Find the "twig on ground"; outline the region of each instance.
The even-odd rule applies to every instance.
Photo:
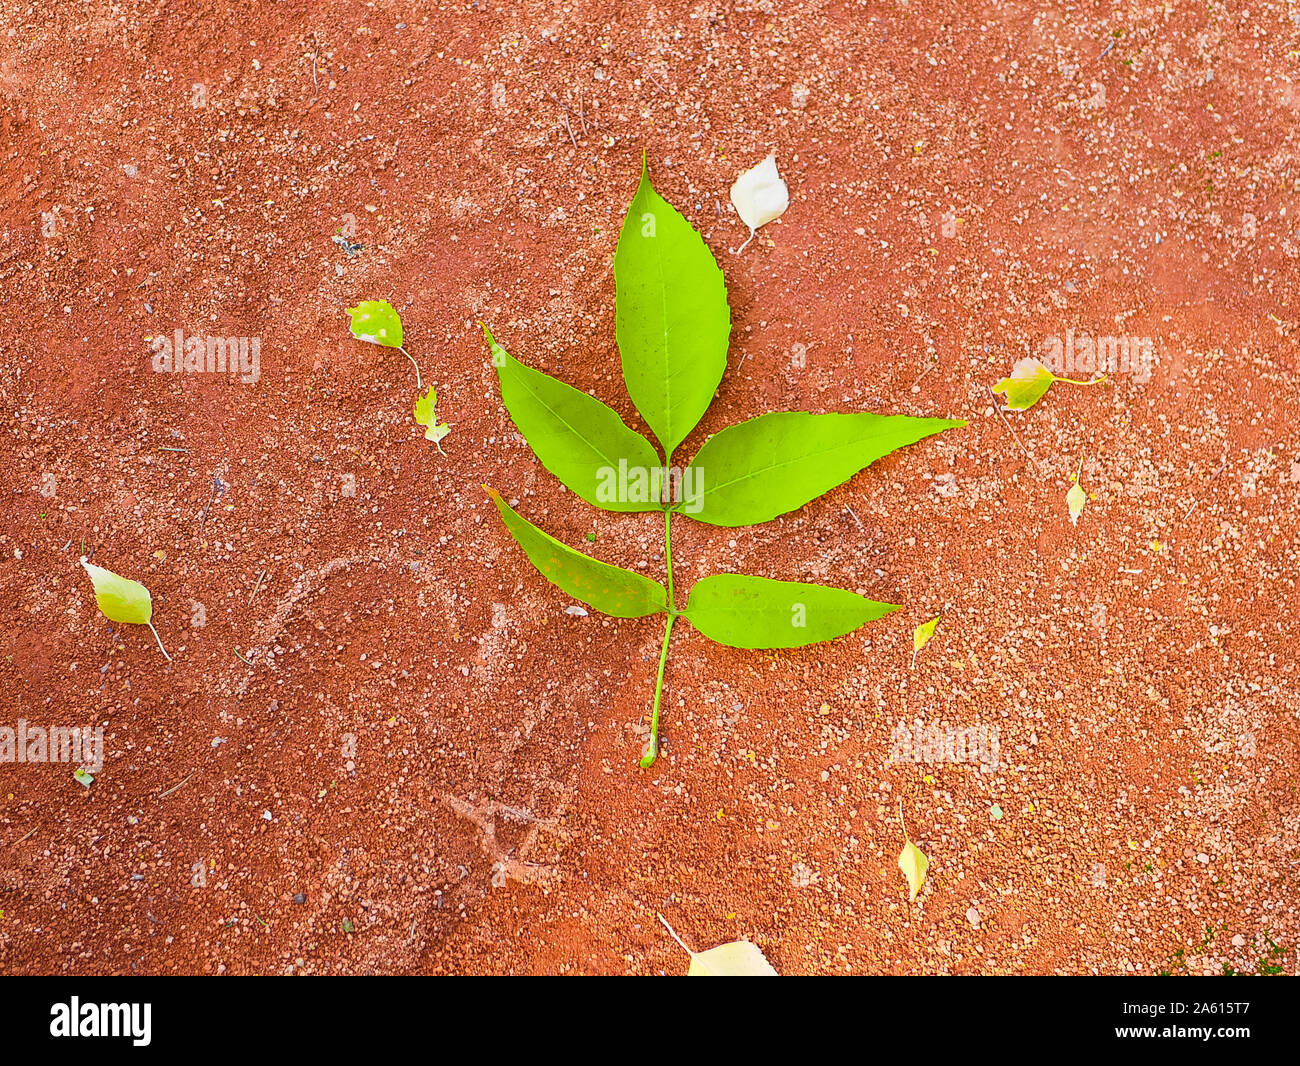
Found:
[[[998,405],[997,394],[989,387],[990,393],[994,400],[994,409],[1016,442],[1029,460],[1034,469],[1036,474],[1039,472],[1037,462],[1015,433],[1010,424]]]
[[[180,789],[198,772],[193,771],[177,784],[159,795],[158,800],[166,798]]]

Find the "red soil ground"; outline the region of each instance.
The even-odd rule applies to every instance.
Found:
[[[699,948],[747,936],[785,973],[1126,973],[1296,970],[1300,833],[1295,675],[1300,448],[1296,370],[1297,18],[1285,4],[986,4],[960,14],[933,3],[461,4],[27,3],[0,1],[0,492],[0,724],[103,724],[106,763],[89,789],[63,764],[0,764],[0,971],[15,973],[685,972],[656,912]],[[639,771],[661,624],[566,615],[570,601],[531,570],[478,486],[486,480],[548,531],[609,561],[662,576],[662,531],[655,517],[595,513],[540,468],[506,417],[476,319],[521,359],[599,395],[641,429],[618,374],[611,259],[644,146],[658,187],[703,232],[727,274],[734,324],[728,375],[683,457],[718,428],[769,409],[866,410],[969,418],[971,426],[895,454],[804,510],[753,530],[674,525],[678,585],[723,570],[846,586],[906,608],[834,644],[781,654],[732,651],[680,626],[669,667],[662,760]],[[1058,385],[1030,412],[1001,416],[988,386],[1065,330],[1152,338],[1158,361],[1147,381],[1121,372],[1100,388]],[[452,431],[440,456],[412,422],[413,372],[400,354],[349,340],[344,308],[366,297],[391,299]],[[260,380],[154,373],[148,338],[175,330],[261,338]],[[1001,766],[890,763],[892,730],[914,719],[1000,728]],[[791,208],[743,253],[727,187],[771,149],[791,187]],[[77,562],[83,555],[151,586],[167,664],[146,629],[107,623]],[[899,802],[932,867],[915,905],[897,869]],[[1089,506],[1072,527],[1064,499],[1081,459]],[[911,667],[911,628],[940,613],[937,635]],[[331,238],[352,225],[363,251],[351,260]]]

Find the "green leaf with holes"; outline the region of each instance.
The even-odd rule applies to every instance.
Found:
[[[545,578],[578,600],[608,615],[626,618],[641,617],[665,611],[667,606],[666,591],[661,585],[635,572],[598,561],[565,545],[517,514],[494,489],[484,487],[497,507],[509,532],[524,550],[533,564]]]
[[[356,307],[346,309],[351,318],[350,332],[355,339],[388,347],[399,348],[403,345],[403,334],[401,321],[397,312],[389,302],[382,300],[361,301]]]

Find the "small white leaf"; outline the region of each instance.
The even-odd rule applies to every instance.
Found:
[[[789,206],[789,194],[787,185],[778,174],[774,152],[761,163],[740,175],[730,190],[730,198],[743,222],[749,227],[752,236],[757,229],[782,215]]]

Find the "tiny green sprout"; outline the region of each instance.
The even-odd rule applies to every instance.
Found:
[[[732,318],[723,273],[698,231],[653,188],[644,158],[640,180],[625,219],[613,261],[616,286],[615,329],[624,381],[633,404],[658,445],[625,423],[617,412],[598,399],[515,359],[482,324],[506,412],[539,460],[566,487],[595,508],[620,513],[660,512],[663,516],[665,583],[588,556],[557,540],[517,513],[495,489],[484,486],[508,531],[542,575],[575,599],[615,619],[663,618],[664,628],[651,709],[650,734],[640,765],[649,768],[660,754],[659,719],[671,634],[679,618],[715,642],[741,649],[790,649],[840,637],[899,608],[841,588],[738,574],[714,574],[697,580],[680,608],[675,594],[671,526],[674,514],[720,528],[756,525],[795,512],[889,453],[966,422],[961,420],[866,413],[770,412],[726,428],[707,439],[684,468],[673,466],[674,455],[709,408],[726,369]]]

